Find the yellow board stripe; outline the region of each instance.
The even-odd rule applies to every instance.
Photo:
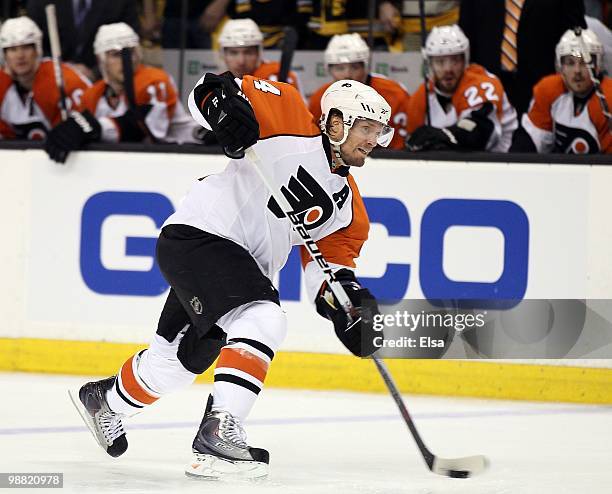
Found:
[[[612,404],[612,369],[555,366],[472,361],[434,360],[388,360],[387,364],[400,390],[405,393],[542,401]],[[123,362],[147,345],[104,342],[0,338],[0,370],[13,371],[106,376],[115,374]],[[386,388],[374,366],[370,361],[344,355],[295,352],[278,352],[266,378],[266,387],[273,387],[326,390],[345,390],[367,392],[385,392]],[[198,378],[198,382],[212,382],[212,368]]]

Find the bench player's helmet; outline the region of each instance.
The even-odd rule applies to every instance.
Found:
[[[334,35],[329,42],[324,53],[324,61],[328,71],[330,65],[346,63],[364,62],[366,72],[369,66],[370,52],[369,48],[361,36],[356,33],[350,34]]]
[[[430,34],[428,35],[425,46],[423,49],[423,57],[430,67],[430,57],[463,54],[465,59],[465,66],[469,65],[470,53],[470,45],[469,40],[458,25],[450,25],[446,26],[434,27]]]
[[[592,63],[596,73],[598,73],[604,53],[604,49],[602,44],[597,36],[592,30],[588,29],[577,28],[567,30],[562,36],[555,49],[555,54],[557,70],[560,70],[563,57],[568,55],[581,58],[587,63]]]
[[[123,22],[101,25],[96,34],[94,42],[94,52],[98,58],[104,59],[105,53],[112,50],[116,50],[120,51],[124,48],[139,48],[140,44],[138,35],[129,25]]]
[[[260,57],[263,44],[263,35],[256,23],[251,19],[246,18],[244,19],[236,19],[228,20],[224,25],[219,36],[218,41],[221,51],[225,48],[231,48],[257,46],[260,51]]]
[[[2,25],[0,29],[0,48],[4,49],[17,46],[34,44],[39,57],[43,55],[42,46],[43,33],[33,20],[25,16],[18,17],[6,20]]]
[[[142,56],[139,37],[135,31],[127,24],[123,22],[101,25],[96,34],[94,41],[94,52],[97,57],[100,70],[105,81],[109,82],[109,74],[106,67],[106,54],[110,51],[120,51],[125,48],[130,48],[134,49],[133,59],[135,67],[142,60]]]

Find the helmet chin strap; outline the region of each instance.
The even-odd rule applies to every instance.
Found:
[[[334,164],[333,169],[341,168],[339,167],[344,166],[348,166],[342,157],[341,146],[346,140],[351,127],[343,122],[343,127],[344,133],[342,138],[338,141],[334,140],[328,135],[329,140],[333,156],[333,160]]]

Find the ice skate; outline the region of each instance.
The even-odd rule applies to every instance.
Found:
[[[268,474],[269,453],[265,449],[249,447],[246,442],[246,434],[238,419],[224,411],[212,411],[212,394],[209,398],[204,416],[192,445],[193,457],[191,462],[186,468],[185,472],[188,477],[203,479],[218,480],[228,479],[237,480],[255,480],[265,478]]]
[[[69,390],[69,395],[74,405],[97,442],[111,457],[118,457],[126,451],[128,446],[126,436],[121,419],[123,415],[111,411],[105,397],[106,391],[113,387],[115,380],[115,376],[106,379],[87,383],[80,388],[78,398]]]

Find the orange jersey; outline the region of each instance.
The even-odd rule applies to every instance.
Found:
[[[159,140],[170,141],[177,140],[181,141],[190,140],[194,125],[188,117],[178,99],[177,90],[170,76],[164,70],[140,64],[134,72],[134,82],[135,102],[144,116],[144,121],[153,136]],[[112,119],[122,115],[128,110],[128,103],[124,92],[120,98],[113,98],[111,89],[104,80],[99,80],[83,94],[81,109],[90,111],[100,122],[102,126],[102,140],[108,142],[122,141],[119,130]],[[185,137],[181,135],[184,131]]]
[[[260,139],[253,147],[260,160],[263,171],[270,182],[280,189],[292,208],[292,213],[303,218],[304,225],[322,253],[336,267],[352,267],[368,235],[369,223],[363,202],[356,186],[346,167],[332,173],[330,164],[331,153],[298,91],[292,85],[246,76],[241,80],[237,80],[253,109],[260,128]],[[282,268],[292,247],[301,244],[300,236],[296,233],[247,158],[230,161],[223,173],[210,176],[196,183],[175,214],[168,219],[167,224],[186,224],[234,241],[249,251],[270,279]],[[313,299],[324,280],[314,264],[306,259],[306,284]],[[189,108],[196,121],[210,129],[192,93],[189,99]]]
[[[518,126],[518,121],[516,112],[508,100],[501,82],[496,76],[486,71],[481,65],[471,64],[466,69],[457,87],[452,96],[450,108],[443,108],[436,94],[433,82],[429,82],[428,98],[431,126],[441,128],[452,126],[488,101],[494,105],[494,111],[488,116],[494,122],[494,130],[485,149],[490,151],[505,152],[509,149],[512,139],[512,135]],[[411,134],[426,123],[426,106],[425,85],[421,84],[410,100],[409,106],[408,133]]]
[[[267,62],[263,61],[255,71],[252,76],[256,78],[265,79],[275,81],[277,81],[280,70],[280,62]],[[301,92],[302,91],[300,86],[299,79],[296,73],[292,71],[289,71],[286,82],[292,85]]]
[[[14,80],[5,72],[0,72],[0,118],[4,123],[0,128],[0,132],[4,138],[35,139],[44,139],[48,130],[59,123],[61,119],[59,90],[55,81],[53,65],[52,60],[42,58],[33,82],[32,90],[24,94],[23,90],[18,88]],[[79,105],[84,91],[90,86],[90,82],[68,64],[62,64],[62,69],[68,109]]]
[[[609,129],[607,119],[603,112],[602,106],[597,95],[593,93],[586,104],[581,108],[575,108],[574,95],[566,87],[561,74],[556,74],[545,77],[534,86],[533,96],[528,113],[523,115],[522,120],[523,127],[530,136],[535,145],[538,152],[560,152],[570,154],[599,153],[612,153],[612,133]],[[607,101],[608,107],[612,107],[612,78],[605,76],[601,82],[600,89]]]
[[[370,74],[365,83],[373,88],[388,102],[391,107],[391,117],[389,123],[395,130],[395,134],[389,146],[390,149],[404,149],[404,141],[407,135],[408,111],[408,104],[410,96],[406,89],[399,83],[378,74]],[[321,99],[325,91],[333,82],[333,81],[322,86],[311,95],[309,102],[309,108],[318,123],[321,116]]]

